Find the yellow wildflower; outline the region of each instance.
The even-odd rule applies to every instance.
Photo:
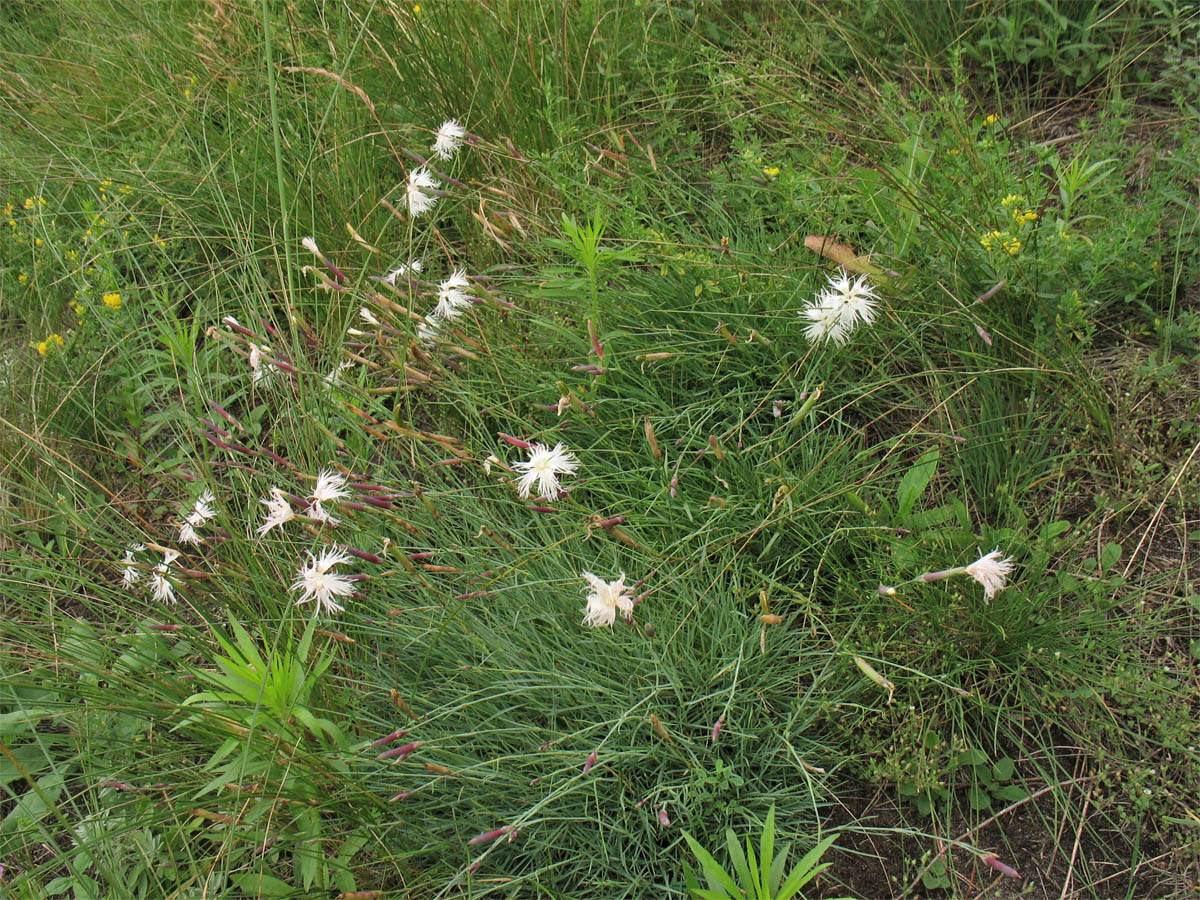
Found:
[[[153,242],[160,248],[165,247],[165,242],[157,232],[153,236]]]
[[[67,249],[66,254],[67,258],[73,261],[78,258],[78,251],[74,249]]]
[[[781,169],[778,167],[772,166],[770,167],[764,167],[762,170],[763,173],[769,177],[778,177],[781,173]]]
[[[75,301],[72,305],[73,309],[78,316],[82,316],[86,310],[85,306],[81,302]]]
[[[125,194],[132,192],[132,188],[128,185],[121,185],[119,189],[118,189],[120,193]]]
[[[30,210],[34,208],[35,199],[31,197],[25,199],[24,203],[24,207],[26,210]]]
[[[116,292],[109,292],[103,294],[101,299],[105,306],[110,309],[117,310],[121,308],[122,302],[121,295]]]
[[[39,238],[36,238],[34,242],[35,246],[39,246],[39,247],[43,245],[43,239]]]
[[[18,279],[19,283],[24,284],[28,282],[28,275],[23,272],[19,274]]]
[[[42,356],[46,356],[51,349],[64,346],[65,342],[62,336],[56,333],[51,333],[43,340],[34,345],[38,353]]]
[[[1031,210],[1023,210],[1025,211],[1014,210],[1013,215],[1013,219],[1019,224],[1023,225],[1036,220],[1038,218],[1038,214]]]
[[[1024,204],[1025,201],[1023,195],[1015,194],[1010,194],[1001,200],[1002,207],[1007,208]]]
[[[990,125],[994,124],[999,121],[999,116],[995,114],[989,114],[984,121],[986,125]]]
[[[108,187],[112,186],[113,182],[111,179],[105,178],[100,183],[102,187]]]
[[[15,220],[10,218],[7,223],[10,227],[14,227],[17,225],[16,224]]]
[[[1018,239],[1012,237],[1008,237],[1002,241],[1001,248],[1010,255],[1014,255],[1019,252],[1022,245]]]
[[[961,150],[957,148],[951,148],[946,152],[950,155],[959,155],[961,152]]]
[[[998,231],[993,231],[980,236],[980,242],[984,249],[990,252],[996,247],[998,242],[1002,241],[1005,237],[1005,233]]]
[[[418,4],[414,4],[412,8],[414,14],[420,14],[422,7]]]
[[[11,217],[14,210],[13,204],[11,202],[7,202],[4,207],[2,213],[4,217]]]

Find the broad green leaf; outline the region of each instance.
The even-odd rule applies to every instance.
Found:
[[[904,522],[932,479],[940,456],[940,451],[936,447],[921,455],[903,477],[897,491],[897,521]]]
[[[726,829],[727,848],[733,868],[740,882],[744,886],[743,890],[747,892],[753,890],[753,894],[747,894],[748,897],[757,898],[758,892],[756,887],[757,879],[756,873],[752,874],[751,867],[743,850],[732,829]]]
[[[1015,769],[1015,763],[1010,757],[1002,757],[993,765],[993,774],[996,780],[1002,782],[1008,781],[1014,773]]]
[[[1102,571],[1107,571],[1122,557],[1123,549],[1119,543],[1113,542],[1108,542],[1102,549],[1100,561],[1100,567]]]
[[[682,834],[693,853],[699,861],[705,874],[728,892],[730,897],[736,898],[742,895],[734,881],[719,863],[687,832],[683,830]]]
[[[263,873],[240,873],[232,877],[241,892],[252,897],[292,897],[299,893],[295,888],[275,876]]]
[[[991,798],[987,791],[980,787],[973,786],[968,789],[968,803],[973,810],[981,810],[991,808]]]
[[[761,897],[768,898],[772,896],[770,873],[774,857],[775,821],[775,807],[773,803],[769,810],[763,829],[760,840],[759,860],[761,869],[761,873],[759,893]]]

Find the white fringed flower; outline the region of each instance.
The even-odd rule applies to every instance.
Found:
[[[808,319],[810,324],[805,327],[805,337],[812,343],[816,343],[826,340],[830,340],[839,345],[845,342],[848,335],[848,329],[844,326],[837,308],[823,305],[818,301],[801,311],[801,315]]]
[[[322,258],[322,254],[314,239],[310,236],[305,236],[301,241],[302,246],[316,257]]]
[[[437,157],[444,160],[451,160],[461,146],[466,130],[454,119],[450,119],[442,123],[436,134],[435,141],[431,148]]]
[[[432,344],[438,336],[440,331],[441,321],[434,316],[430,315],[423,321],[418,323],[416,329],[417,337],[420,342],[427,346]]]
[[[471,305],[473,298],[467,291],[472,287],[466,276],[465,270],[460,269],[453,272],[450,277],[440,283],[434,315],[443,320],[451,320],[461,315],[464,310]]]
[[[348,359],[340,363],[333,369],[323,377],[323,382],[327,387],[331,387],[340,380],[340,374],[345,370],[352,367],[356,364]]]
[[[830,276],[828,283],[815,300],[799,313],[811,322],[805,329],[805,336],[812,342],[830,340],[839,345],[845,342],[858,323],[871,324],[877,313],[877,296],[865,275],[852,282],[848,273],[842,269],[840,276]]]
[[[345,490],[346,478],[332,470],[326,469],[319,473],[316,485],[311,496],[312,500],[320,502],[330,502],[349,495],[349,491]]]
[[[152,590],[153,598],[157,601],[167,603],[175,603],[174,588],[172,583],[166,576],[170,565],[179,557],[179,552],[167,549],[164,553],[164,561],[155,567],[148,577]]]
[[[300,605],[314,599],[319,603],[322,611],[331,614],[343,611],[344,607],[337,603],[334,597],[346,596],[354,592],[353,582],[342,576],[330,571],[333,567],[349,561],[352,557],[334,548],[326,550],[319,558],[309,553],[309,563],[298,571],[296,579],[290,588],[302,592],[295,605]]]
[[[592,573],[585,571],[580,574],[590,585],[583,624],[595,627],[613,626],[618,610],[628,621],[632,616],[634,603],[630,588],[624,584],[625,574],[623,571],[620,578],[608,583]]]
[[[966,567],[963,571],[984,587],[985,600],[989,601],[995,594],[1006,586],[1006,579],[1014,567],[1010,558],[1000,558],[1000,552],[997,548]]]
[[[417,217],[431,210],[436,203],[438,197],[425,192],[435,190],[440,187],[440,183],[434,179],[425,166],[420,166],[410,171],[406,191],[406,199],[410,213],[413,217]]]
[[[180,530],[178,540],[182,543],[187,543],[196,545],[200,544],[200,538],[196,530],[217,514],[212,505],[215,501],[215,497],[212,491],[208,489],[195,502],[192,512],[188,514]]]
[[[136,564],[134,558],[134,553],[145,550],[145,545],[140,543],[136,543],[129,545],[125,552],[123,561],[124,565],[122,576],[122,583],[126,588],[131,588],[141,579],[142,571]]]
[[[332,527],[336,527],[340,524],[341,520],[335,517],[326,510],[320,501],[313,501],[306,512],[309,518],[314,521],[324,523]]]
[[[374,314],[365,306],[360,308],[359,315],[361,319],[365,324],[377,327],[381,326],[382,324]]]
[[[575,474],[579,463],[561,442],[552,448],[536,443],[530,447],[530,460],[515,462],[512,467],[523,474],[518,482],[519,495],[523,498],[528,498],[536,481],[538,495],[550,499],[556,499],[562,490],[557,475],[562,474]]]
[[[269,348],[252,343],[248,361],[252,371],[252,382],[257,385],[276,371],[278,371],[278,367],[269,362],[263,362],[263,350],[269,352]]]
[[[420,273],[423,269],[423,264],[420,259],[416,259],[407,264],[403,264],[387,273],[381,280],[394,287],[398,279],[408,276],[410,272],[415,273]]]
[[[871,324],[876,316],[878,298],[864,274],[852,283],[847,272],[843,269],[839,277],[831,277],[820,298],[824,303],[837,309],[842,320],[848,329],[852,328],[860,321],[864,324]]]
[[[272,529],[294,519],[296,515],[289,502],[280,489],[271,488],[271,498],[259,500],[263,505],[267,506],[267,513],[262,524],[255,530],[260,537],[265,535]]]

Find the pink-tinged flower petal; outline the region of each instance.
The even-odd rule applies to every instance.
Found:
[[[597,761],[597,753],[593,751],[587,758],[582,770],[582,774],[586,775],[590,771]]]
[[[493,841],[507,834],[513,830],[512,826],[507,825],[481,834],[474,837],[468,841],[468,845],[477,845]]]
[[[671,824],[671,821],[665,809],[666,808],[660,808],[657,812],[658,819],[661,825],[668,828]]]
[[[391,798],[387,802],[392,803],[399,802],[407,799],[414,795],[415,791],[410,790],[399,793]]]
[[[1017,871],[994,856],[986,856],[982,858],[984,863],[1002,874],[1002,875],[1013,878],[1019,878],[1021,877]]]

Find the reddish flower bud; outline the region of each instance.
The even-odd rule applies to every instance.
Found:
[[[1005,876],[1013,878],[1019,878],[1021,877],[1017,871],[994,856],[986,856],[981,859],[985,864],[999,872]]]
[[[374,741],[368,745],[368,748],[373,748],[385,745],[394,741],[404,736],[408,731],[405,730],[397,730],[389,734]]]
[[[506,825],[481,834],[474,837],[468,841],[468,845],[477,845],[493,841],[507,834],[513,830],[511,826]]]
[[[531,449],[533,445],[531,443],[502,432],[497,432],[497,436],[506,442],[519,448],[527,450]]]

